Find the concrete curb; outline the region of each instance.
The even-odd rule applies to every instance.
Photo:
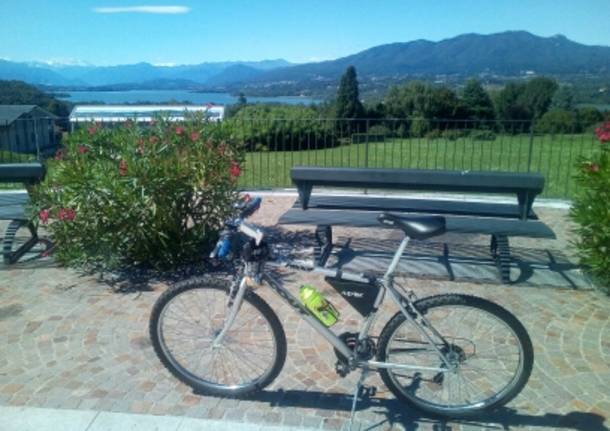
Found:
[[[61,431],[236,431],[284,431],[311,430],[312,428],[261,425],[222,420],[214,420],[175,416],[162,416],[108,412],[103,411],[58,409],[23,407],[0,406],[0,431],[42,431],[46,430]]]

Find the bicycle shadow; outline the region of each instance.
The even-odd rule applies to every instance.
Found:
[[[546,413],[542,415],[529,415],[507,407],[503,407],[478,419],[460,420],[446,420],[427,415],[406,406],[396,399],[385,399],[365,396],[359,399],[354,425],[354,430],[369,431],[392,428],[397,425],[408,431],[413,431],[422,426],[436,430],[452,430],[459,426],[470,428],[509,430],[513,427],[538,427],[584,431],[610,431],[604,424],[605,417],[594,413],[574,411],[565,414],[553,413]],[[352,396],[344,393],[326,393],[317,391],[289,390],[280,389],[273,391],[265,390],[246,399],[266,403],[273,407],[292,407],[339,411],[346,413],[342,417],[347,425],[351,408]]]

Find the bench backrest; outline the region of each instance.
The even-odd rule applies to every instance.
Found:
[[[40,182],[45,178],[46,170],[43,164],[39,162],[29,162],[27,163],[22,163],[0,164],[0,183],[16,183],[35,184]]]
[[[291,170],[291,177],[295,184],[304,183],[321,186],[385,188],[421,190],[497,193],[512,193],[523,190],[541,193],[544,187],[544,178],[541,174],[500,172],[458,171],[407,169],[383,169],[296,167]]]
[[[521,218],[526,219],[535,197],[543,191],[545,181],[543,175],[536,173],[524,173],[477,171],[461,171],[406,169],[346,168],[294,167],[291,171],[291,178],[299,190],[299,194],[303,208],[307,208],[313,186],[323,186],[357,188],[370,188],[408,190],[456,192],[513,194],[517,194]]]

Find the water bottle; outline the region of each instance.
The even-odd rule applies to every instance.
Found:
[[[318,320],[326,326],[329,327],[336,323],[339,317],[339,313],[335,307],[329,302],[313,287],[309,285],[303,285],[300,289],[300,299],[305,306]]]

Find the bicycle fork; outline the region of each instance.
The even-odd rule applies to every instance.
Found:
[[[218,348],[227,332],[234,322],[243,300],[247,287],[247,277],[242,277],[235,295],[233,297],[233,289],[236,283],[234,283],[231,289],[227,305],[228,310],[228,314],[221,330],[212,342],[212,349]]]

